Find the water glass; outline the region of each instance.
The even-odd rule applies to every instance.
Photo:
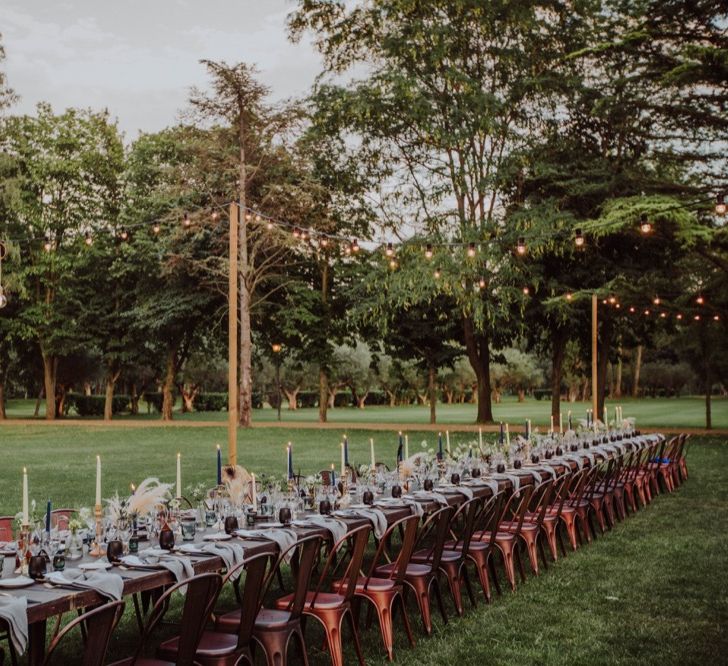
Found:
[[[182,537],[183,541],[193,541],[195,537],[196,531],[196,523],[195,519],[183,519],[181,522],[181,527]]]

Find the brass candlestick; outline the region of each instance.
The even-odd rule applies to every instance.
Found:
[[[102,524],[103,512],[101,504],[97,504],[94,509],[95,523],[95,541],[89,551],[89,554],[96,557],[101,557],[103,554],[101,546],[102,534]]]

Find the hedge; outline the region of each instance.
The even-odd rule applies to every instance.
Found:
[[[162,410],[163,400],[163,393],[159,392],[145,392],[142,396],[142,400],[148,404],[148,408],[154,410],[160,414]]]
[[[105,396],[97,395],[69,394],[66,398],[68,408],[73,407],[79,416],[104,416]],[[114,395],[112,401],[112,414],[119,414],[131,411],[131,397],[127,395]]]
[[[198,412],[219,412],[227,409],[228,403],[228,393],[199,393],[194,400],[194,409]]]

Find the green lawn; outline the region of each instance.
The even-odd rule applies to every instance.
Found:
[[[624,399],[606,402],[611,415],[614,406],[622,404],[625,417],[636,417],[638,425],[646,427],[705,427],[705,412],[704,397]],[[429,422],[429,408],[425,406],[404,406],[400,407],[368,407],[362,410],[354,408],[337,408],[329,411],[329,420],[333,422],[366,424],[371,422],[396,424],[400,423],[425,424]],[[529,398],[521,404],[513,397],[507,396],[502,403],[494,405],[494,420],[520,424],[530,418],[534,425],[549,426],[550,401]],[[438,405],[438,421],[443,424],[471,424],[475,422],[476,406],[471,404]],[[34,400],[11,400],[8,404],[7,413],[10,418],[32,418],[35,404]],[[283,408],[281,419],[285,422],[315,422],[318,418],[318,409],[299,409],[293,411]],[[728,398],[713,398],[713,427],[718,428],[728,428]],[[178,414],[176,418],[205,421],[225,421],[226,413],[206,413]],[[567,412],[571,410],[576,418],[585,418],[585,410],[592,405],[583,402],[571,403],[564,402],[562,406],[565,421]],[[255,422],[269,422],[277,420],[276,411],[269,408],[255,410],[254,418]],[[143,413],[136,417],[120,416],[119,419],[159,419],[159,414],[147,414],[143,405]]]
[[[404,664],[502,664],[656,664],[716,663],[728,649],[728,580],[724,574],[728,563],[728,447],[723,439],[700,437],[689,453],[690,479],[676,494],[658,497],[652,505],[616,527],[610,534],[552,566],[539,578],[532,577],[513,594],[506,594],[489,607],[483,603],[445,626],[436,618],[435,637],[428,639],[421,632],[415,610],[410,611],[419,641],[416,650],[407,649],[401,630],[397,631],[396,660]],[[224,430],[202,428],[63,428],[4,426],[0,428],[0,513],[17,511],[20,499],[20,472],[23,464],[29,467],[31,496],[43,502],[49,494],[56,506],[92,503],[94,456],[100,452],[104,462],[104,496],[152,473],[172,482],[175,452],[182,451],[184,483],[214,479],[214,444],[224,442]],[[337,458],[339,433],[265,428],[241,433],[242,462],[257,471],[284,472],[284,442],[294,441],[295,465],[308,473]],[[137,640],[135,626],[128,612],[112,643],[112,658],[128,654]],[[384,664],[377,629],[362,630],[367,663]],[[366,460],[369,432],[349,432],[353,461]],[[313,665],[329,664],[328,656],[320,650],[321,633],[311,625],[308,643]],[[395,458],[395,433],[378,433],[375,440],[384,459]],[[425,436],[434,444],[433,434],[411,433],[410,450]],[[355,657],[347,640],[347,664]],[[454,435],[453,444],[466,439],[466,434]]]

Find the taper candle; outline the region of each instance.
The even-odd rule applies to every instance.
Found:
[[[22,517],[23,525],[26,526],[29,524],[29,508],[28,485],[27,469],[24,466],[23,470],[22,489]]]
[[[370,445],[371,463],[371,467],[373,472],[376,468],[376,462],[375,455],[374,442],[373,438],[370,438]]]
[[[448,456],[449,457],[451,457],[451,451],[450,442],[449,431],[446,430],[446,448]]]
[[[341,475],[343,481],[343,479],[345,474],[346,468],[345,458],[344,443],[342,442],[340,443],[341,455]]]
[[[405,458],[408,459],[409,459],[408,437],[408,435],[405,435]]]
[[[222,465],[221,450],[220,445],[217,445],[217,484],[219,487],[222,483]]]
[[[96,482],[95,503],[96,507],[101,506],[101,466],[100,457],[101,456],[97,455],[96,460]]]
[[[507,422],[505,425],[506,445],[509,449],[510,445],[510,438],[509,425]]]
[[[255,473],[251,473],[251,497],[253,510],[257,510],[257,493]]]
[[[176,497],[181,499],[182,495],[181,469],[181,455],[178,451],[176,463]]]

